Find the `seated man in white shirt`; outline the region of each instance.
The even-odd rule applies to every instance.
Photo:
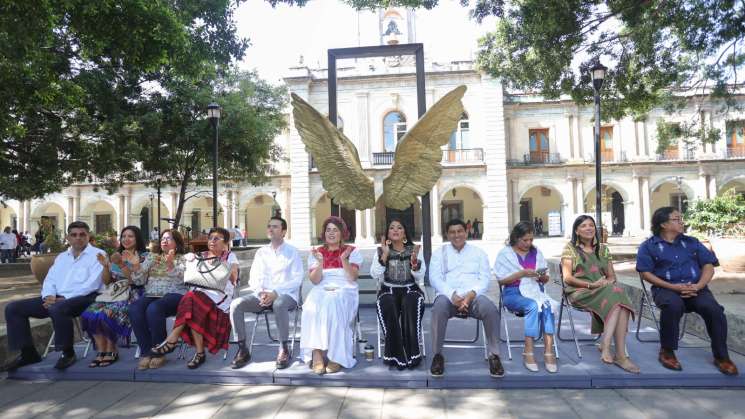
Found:
[[[431,376],[440,377],[444,375],[444,359],[442,352],[448,320],[453,316],[464,317],[472,317],[483,321],[487,341],[489,370],[492,377],[503,377],[504,371],[499,356],[499,332],[500,316],[498,308],[486,295],[491,275],[488,258],[485,252],[477,247],[466,243],[466,225],[461,219],[454,219],[445,224],[448,242],[432,254],[430,265],[430,282],[437,294],[431,309],[432,317],[432,334],[434,355],[430,370]]]
[[[256,313],[270,307],[274,313],[279,335],[280,346],[276,361],[277,368],[283,369],[289,366],[290,355],[288,347],[289,335],[289,312],[296,309],[301,285],[305,272],[298,250],[284,240],[287,229],[287,222],[279,216],[270,218],[267,227],[267,235],[271,242],[256,252],[250,271],[249,286],[250,294],[234,299],[231,304],[230,310],[231,326],[239,347],[231,366],[234,370],[243,367],[250,361],[251,356],[245,343],[246,335],[244,316],[245,312]]]
[[[21,354],[2,369],[11,371],[25,365],[39,362],[41,358],[33,345],[29,318],[51,318],[55,335],[55,348],[62,351],[62,355],[54,366],[62,371],[75,363],[73,318],[78,316],[93,302],[102,283],[102,265],[98,260],[98,255],[105,255],[104,251],[89,244],[90,229],[86,223],[77,220],[67,227],[67,240],[70,245],[68,249],[57,256],[44,281],[41,292],[41,296],[12,302],[5,307],[5,316],[7,324],[8,344],[10,350],[20,350]]]

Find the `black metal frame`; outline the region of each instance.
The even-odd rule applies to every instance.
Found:
[[[562,288],[562,292],[561,303],[558,321],[558,327],[556,333],[556,338],[562,341],[574,341],[578,357],[581,359],[582,355],[580,348],[580,342],[587,344],[593,344],[600,340],[602,334],[598,334],[597,336],[588,338],[577,338],[575,327],[572,314],[572,310],[576,310],[582,312],[591,312],[572,306],[568,300],[566,293],[566,289],[561,266],[560,264],[559,275],[559,279],[558,281]],[[565,307],[569,318],[572,334],[572,338],[562,338],[561,332],[562,328],[562,320]]]
[[[510,313],[520,319],[524,319],[525,313],[516,311],[509,310],[504,304],[503,299],[504,285],[500,284],[499,305],[498,309],[500,314],[500,323],[501,323],[505,333],[505,337],[503,338],[500,332],[500,340],[507,345],[508,353],[508,359],[512,361],[512,356],[511,349],[514,347],[524,347],[525,338],[519,339],[511,339],[509,333],[509,329],[506,318],[503,314]],[[540,327],[540,334],[538,338],[534,339],[534,347],[545,347],[545,343],[541,343],[544,339],[544,327]],[[556,358],[559,359],[558,343],[556,337],[553,339],[554,345],[554,350]],[[560,322],[557,326],[556,334],[558,335],[558,328]]]
[[[338,111],[337,100],[337,59],[384,57],[410,55],[415,55],[417,101],[418,117],[422,117],[426,111],[425,80],[423,44],[419,43],[406,44],[386,45],[328,49],[328,103],[329,109],[328,118],[336,127]],[[431,215],[430,194],[426,193],[422,198],[421,206],[422,216],[423,251],[426,264],[429,265],[431,254]],[[425,273],[425,281],[428,281],[428,275]]]
[[[640,342],[659,342],[659,322],[656,313],[657,308],[652,299],[650,298],[646,284],[640,272],[639,277],[642,290],[640,299],[636,331],[635,333],[636,339]],[[654,326],[657,330],[658,336],[656,339],[642,339],[640,335],[641,324],[645,307],[647,307],[652,316]],[[689,313],[685,312],[682,317],[680,330],[678,340],[681,341],[686,333],[687,318]]]

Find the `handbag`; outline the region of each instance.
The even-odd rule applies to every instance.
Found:
[[[130,285],[128,280],[122,279],[104,286],[98,291],[99,295],[95,299],[96,302],[115,302],[128,301],[130,296]]]
[[[184,283],[191,286],[218,291],[224,293],[231,274],[229,266],[216,257],[204,258],[198,256],[191,261],[186,261],[186,268],[184,274]]]

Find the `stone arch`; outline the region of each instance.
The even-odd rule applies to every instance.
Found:
[[[667,183],[674,185],[677,189],[677,176],[667,176],[661,178],[650,184],[650,194],[654,193],[661,186]],[[699,197],[695,192],[695,191],[688,183],[685,178],[681,178],[680,190],[684,192],[688,197],[691,201]]]
[[[401,219],[408,229],[413,240],[417,241],[421,240],[423,230],[422,219],[421,198],[418,198],[414,205],[403,211],[395,210],[385,206],[382,194],[376,201],[376,205],[374,209],[375,215],[374,235],[373,239],[377,242],[381,236],[385,233],[387,221],[391,218],[397,218]]]
[[[536,236],[544,235],[548,235],[549,231],[549,223],[555,219],[554,213],[558,212],[560,229],[557,235],[561,235],[566,215],[564,214],[565,200],[560,188],[548,182],[535,181],[530,183],[518,191],[519,195],[519,220],[534,223],[535,231]],[[536,219],[540,222],[535,223]]]
[[[735,175],[731,175],[724,178],[720,184],[717,191],[717,195],[722,194],[727,191],[734,188],[738,193],[745,193],[745,174],[739,174]]]
[[[11,205],[7,205],[5,202],[0,205],[0,230],[1,230],[8,226],[12,229],[19,230],[18,221],[18,215],[15,210]]]
[[[277,215],[281,216],[282,212],[282,208],[273,196],[269,193],[261,191],[253,194],[243,200],[242,212],[244,217],[245,225],[246,240],[259,242],[266,241],[266,226],[267,222],[272,216]]]
[[[202,231],[211,229],[213,223],[212,218],[212,210],[213,208],[211,196],[200,196],[189,199],[185,202],[181,221],[181,225],[188,226],[191,230],[191,237],[194,238],[198,237]],[[221,227],[225,227],[224,222],[224,217],[222,213],[225,209],[218,199],[218,209],[217,224]]]
[[[117,232],[122,228],[119,224],[119,214],[114,205],[109,201],[102,199],[89,201],[85,207],[81,210],[80,219],[87,222],[94,233],[101,234],[111,231]]]
[[[626,229],[628,222],[631,218],[627,211],[625,203],[629,201],[629,196],[627,191],[617,183],[613,182],[603,182],[603,195],[601,203],[602,219],[602,224],[607,231],[613,234],[622,235]],[[595,214],[595,186],[593,183],[589,190],[585,193],[584,202],[584,206],[586,213]]]
[[[664,206],[673,206],[683,212],[687,209],[688,203],[693,201],[697,197],[692,188],[683,181],[679,186],[675,177],[666,177],[654,183],[650,190],[650,209],[651,213]]]
[[[484,209],[484,199],[475,186],[468,184],[455,183],[447,186],[440,195],[438,200],[440,213],[441,231],[444,238],[446,235],[445,223],[454,218],[460,218],[465,222],[479,220],[478,228],[474,228],[468,238],[473,238],[480,239],[483,233]]]

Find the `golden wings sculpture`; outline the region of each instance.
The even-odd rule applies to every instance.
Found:
[[[464,110],[461,100],[466,92],[466,86],[459,86],[444,96],[425,113],[397,144],[391,173],[384,179],[383,199],[386,207],[404,211],[415,202],[418,197],[430,191],[441,175],[442,146],[447,144]],[[324,116],[304,100],[293,93],[292,98],[294,122],[302,140],[317,165],[323,186],[333,201],[349,209],[361,210],[374,207],[375,201],[373,179],[367,176],[362,168],[357,150],[353,143]]]

